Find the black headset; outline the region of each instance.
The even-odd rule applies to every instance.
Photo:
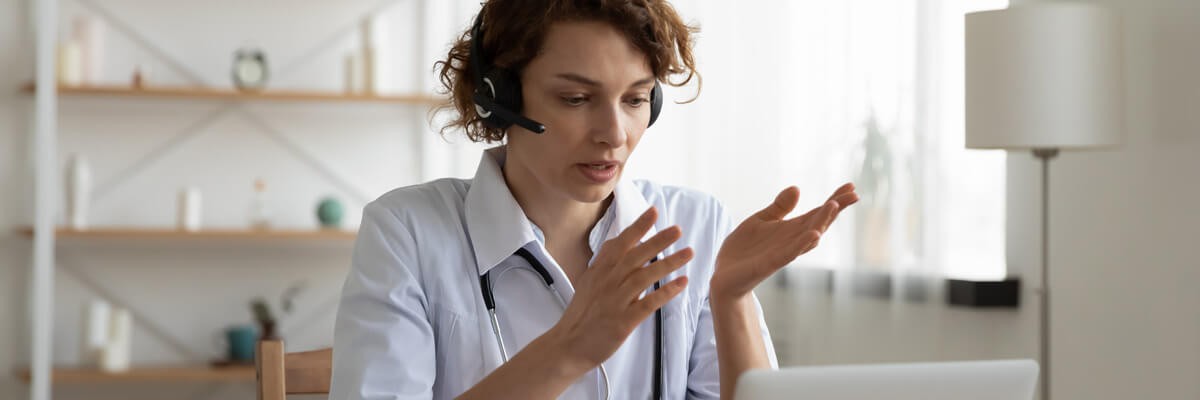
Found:
[[[472,26],[469,61],[476,87],[472,98],[478,115],[484,120],[485,125],[498,129],[506,129],[514,123],[532,132],[539,134],[546,132],[544,125],[521,115],[523,104],[520,79],[513,71],[493,65],[483,52],[483,32],[482,28],[483,14],[481,10]],[[648,127],[653,125],[661,113],[663,98],[660,82],[656,81],[650,96],[651,113]]]

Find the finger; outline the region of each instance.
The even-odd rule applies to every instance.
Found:
[[[628,314],[631,318],[631,323],[635,326],[643,321],[655,311],[659,309],[685,289],[688,280],[686,276],[680,276],[657,289],[632,304],[630,308],[632,312]]]
[[[604,247],[615,247],[615,249],[606,252],[616,251],[620,255],[636,245],[637,245],[653,225],[657,218],[657,212],[655,207],[651,206],[636,219],[631,225],[627,227],[619,234],[615,237],[605,242]],[[601,248],[601,252],[606,253],[605,249]]]
[[[848,206],[857,202],[859,199],[857,195],[854,191],[855,187],[852,183],[847,183],[835,190],[835,192],[826,201],[837,201],[840,206],[838,212]],[[788,221],[806,218],[811,215],[821,211],[821,205],[801,215],[793,218]]]
[[[753,274],[761,280],[770,276],[779,270],[784,268],[792,262],[798,257],[810,251],[816,247],[822,235],[820,232],[812,229],[798,233],[792,237],[782,250],[776,254],[770,262],[759,263],[754,268]]]
[[[799,199],[799,189],[794,186],[790,186],[779,193],[772,204],[756,213],[754,217],[767,220],[778,220],[783,218],[793,210]]]
[[[846,183],[841,186],[832,194],[828,200],[833,200],[842,195],[846,193],[854,191],[855,187],[853,183]]]
[[[694,251],[689,247],[681,250],[663,259],[656,261],[645,267],[636,270],[629,275],[622,284],[622,291],[631,296],[644,290],[652,284],[680,268],[692,259],[694,255]]]
[[[629,250],[621,260],[622,269],[626,270],[630,270],[644,266],[654,257],[680,238],[682,235],[681,229],[677,226],[672,226],[659,232],[646,241]]]
[[[820,227],[822,232],[826,231],[832,223],[839,216],[841,211],[845,210],[849,206],[858,202],[859,198],[857,194],[853,192],[849,192],[838,195],[830,200],[838,205],[829,218],[823,221]],[[828,201],[826,204],[812,210],[802,216],[790,219],[786,222],[795,223],[794,221],[801,220],[807,218],[811,215],[818,213],[825,209],[829,204]],[[801,225],[798,229],[803,229]],[[805,224],[801,221],[800,225]]]
[[[820,206],[819,206],[800,216],[789,219],[784,221],[795,229],[801,231],[809,229],[817,229],[826,218],[823,214],[830,212],[833,205],[838,203],[832,201],[828,201]]]
[[[843,210],[849,206],[858,202],[860,197],[854,192],[847,192],[849,193],[844,193],[832,199],[832,200],[837,201],[841,209]]]
[[[841,212],[850,206],[858,202],[859,198],[856,193],[851,192],[840,195],[835,201],[839,204],[839,208],[834,214],[834,220],[839,216]]]
[[[838,202],[832,200],[827,203],[828,210],[822,213],[821,218],[817,220],[821,222],[819,232],[823,233],[826,231],[836,217],[841,208]]]

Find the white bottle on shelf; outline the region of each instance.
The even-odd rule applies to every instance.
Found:
[[[85,329],[81,351],[81,364],[87,367],[99,367],[105,348],[107,347],[110,329],[111,311],[109,304],[101,299],[90,301],[85,319]]]
[[[345,55],[343,71],[344,73],[344,91],[349,94],[357,94],[361,92],[363,87],[361,60],[359,56],[356,52],[351,52]]]
[[[132,316],[128,309],[114,308],[111,314],[109,336],[101,358],[100,369],[105,372],[112,373],[124,372],[129,370],[131,361],[132,343]]]
[[[104,71],[104,39],[105,27],[102,19],[84,15],[76,17],[73,22],[72,39],[81,46],[82,66],[82,83],[87,84],[95,84],[102,79]]]
[[[58,52],[57,79],[59,84],[65,86],[80,86],[83,82],[84,67],[83,66],[83,51],[81,45],[74,40],[70,40],[59,44]]]
[[[270,218],[269,211],[266,204],[265,193],[265,182],[261,179],[255,180],[255,192],[253,196],[250,213],[250,224],[252,228],[261,230],[270,228]]]
[[[192,187],[186,187],[179,192],[177,212],[177,228],[181,230],[192,232],[198,231],[201,227],[202,211],[202,198],[199,189]]]
[[[67,225],[71,228],[77,230],[84,230],[88,228],[88,210],[90,201],[91,179],[91,172],[86,159],[78,154],[72,154],[68,161],[66,183],[66,204]]]
[[[364,94],[373,95],[377,93],[377,61],[375,47],[375,40],[376,22],[374,16],[368,16],[361,21],[360,30],[361,46],[359,60],[361,71],[361,89]]]

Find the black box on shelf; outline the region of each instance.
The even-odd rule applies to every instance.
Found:
[[[976,281],[947,279],[947,301],[949,305],[974,307],[1011,308],[1019,308],[1020,298],[1020,280],[1016,278],[1009,278],[1002,281]]]

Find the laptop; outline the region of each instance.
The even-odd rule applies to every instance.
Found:
[[[1009,360],[859,365],[792,367],[775,370],[750,370],[738,380],[735,399],[772,400],[794,399],[815,400],[869,400],[878,399],[903,400],[1032,400],[1037,382],[1039,367],[1033,360]]]

